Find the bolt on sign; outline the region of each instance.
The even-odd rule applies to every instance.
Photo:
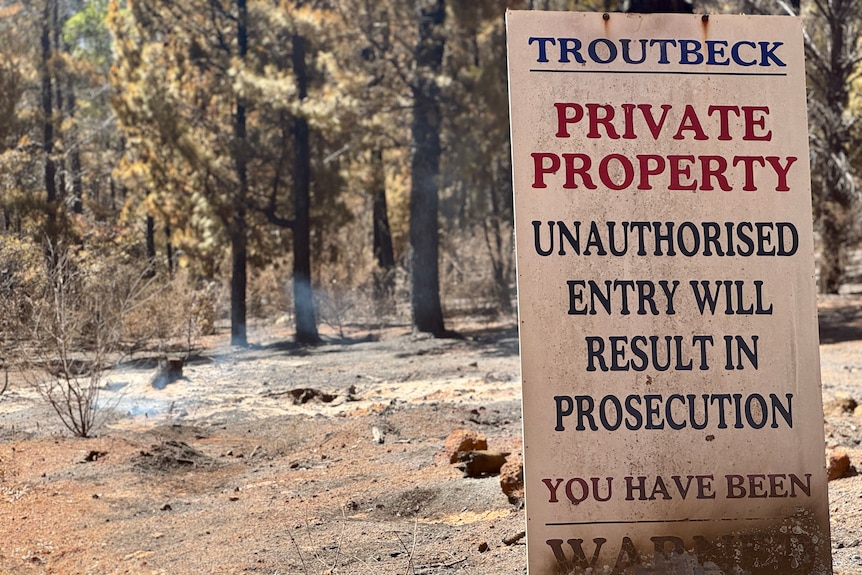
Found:
[[[831,562],[814,280],[813,241],[801,22],[794,17],[602,14],[510,11],[507,16],[523,392],[528,559],[530,575],[584,573],[710,575],[831,574]]]

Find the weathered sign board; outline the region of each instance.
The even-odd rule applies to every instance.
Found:
[[[817,330],[801,21],[792,17],[603,14],[512,11],[507,15],[523,391],[528,558],[530,575],[573,573],[666,574],[827,574],[831,569]]]

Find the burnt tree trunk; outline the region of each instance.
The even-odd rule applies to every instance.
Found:
[[[155,234],[155,220],[152,215],[147,215],[146,220],[146,236],[147,268],[144,275],[148,278],[154,277],[156,273],[156,257]]]
[[[47,230],[49,239],[56,239],[57,200],[56,167],[54,155],[54,136],[51,65],[52,51],[51,43],[52,1],[46,1],[42,24],[40,73],[41,77],[41,104],[43,119],[44,184],[46,192]]]
[[[311,176],[310,153],[310,132],[307,120],[303,117],[297,116],[294,121],[295,162],[294,187],[295,221],[293,229],[294,265],[293,269],[294,299],[296,318],[296,341],[300,343],[318,343],[320,339],[317,328],[316,315],[311,283],[310,236],[310,184]],[[309,80],[306,65],[306,40],[301,35],[295,34],[292,39],[292,61],[297,87],[297,96],[301,100],[307,97]]]
[[[234,201],[232,218],[229,227],[229,234],[231,245],[231,279],[230,283],[231,303],[231,345],[247,346],[247,261],[248,257],[247,238],[247,212],[248,182],[246,148],[246,105],[243,96],[237,96],[234,125],[234,158],[238,187]],[[237,37],[240,58],[245,59],[248,47],[248,16],[246,0],[238,0]]]
[[[65,100],[65,112],[68,119],[73,120],[68,132],[69,171],[71,176],[72,206],[72,212],[76,214],[83,214],[83,191],[82,168],[80,149],[79,135],[77,125],[74,121],[76,102],[74,86],[72,76],[67,76]]]
[[[418,0],[418,39],[414,49],[416,76],[412,90],[414,104],[411,136],[413,148],[411,161],[410,222],[411,271],[412,285],[411,300],[414,330],[441,337],[446,335],[440,297],[439,274],[439,233],[438,229],[440,141],[441,115],[436,77],[441,73],[445,41],[443,28],[446,8],[444,0]]]
[[[372,169],[374,173],[373,204],[373,250],[379,273],[375,286],[379,295],[391,294],[394,284],[392,272],[395,266],[394,253],[390,226],[388,216],[383,159],[383,155],[380,148],[372,151]]]
[[[172,242],[172,231],[170,225],[165,225],[166,247],[166,255],[169,277],[173,280],[174,268],[174,252]]]

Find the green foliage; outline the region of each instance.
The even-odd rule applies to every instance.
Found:
[[[112,57],[112,43],[110,33],[106,26],[106,20],[108,13],[109,0],[88,0],[85,4],[84,8],[73,15],[67,20],[63,28],[63,39],[66,44],[71,47],[70,51],[73,57],[89,61],[97,69],[105,71],[110,64]]]

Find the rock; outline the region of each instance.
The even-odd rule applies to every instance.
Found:
[[[458,457],[461,463],[455,467],[462,471],[465,477],[479,477],[499,474],[501,468],[505,462],[509,453],[505,452],[501,452],[480,450],[467,451],[459,452]]]
[[[510,503],[515,504],[522,500],[524,496],[524,487],[523,464],[521,457],[517,455],[506,461],[500,470],[500,483],[502,491],[507,497]]]
[[[824,403],[824,414],[828,416],[840,416],[854,413],[858,406],[858,402],[851,397],[841,396]]]
[[[526,536],[526,531],[521,531],[517,533],[503,538],[502,541],[505,545],[510,546],[515,544]]]
[[[90,450],[80,463],[94,462],[106,456],[108,452],[102,451]]]
[[[862,417],[862,405],[858,405],[854,410],[853,415],[856,417]]]
[[[444,452],[449,456],[449,463],[455,463],[459,461],[459,452],[463,452],[481,450],[487,450],[487,440],[484,434],[477,433],[473,431],[465,429],[457,429],[451,433],[446,439],[444,445]]]
[[[827,480],[831,481],[845,477],[849,472],[851,468],[849,455],[843,450],[838,449],[829,454],[827,458]]]

